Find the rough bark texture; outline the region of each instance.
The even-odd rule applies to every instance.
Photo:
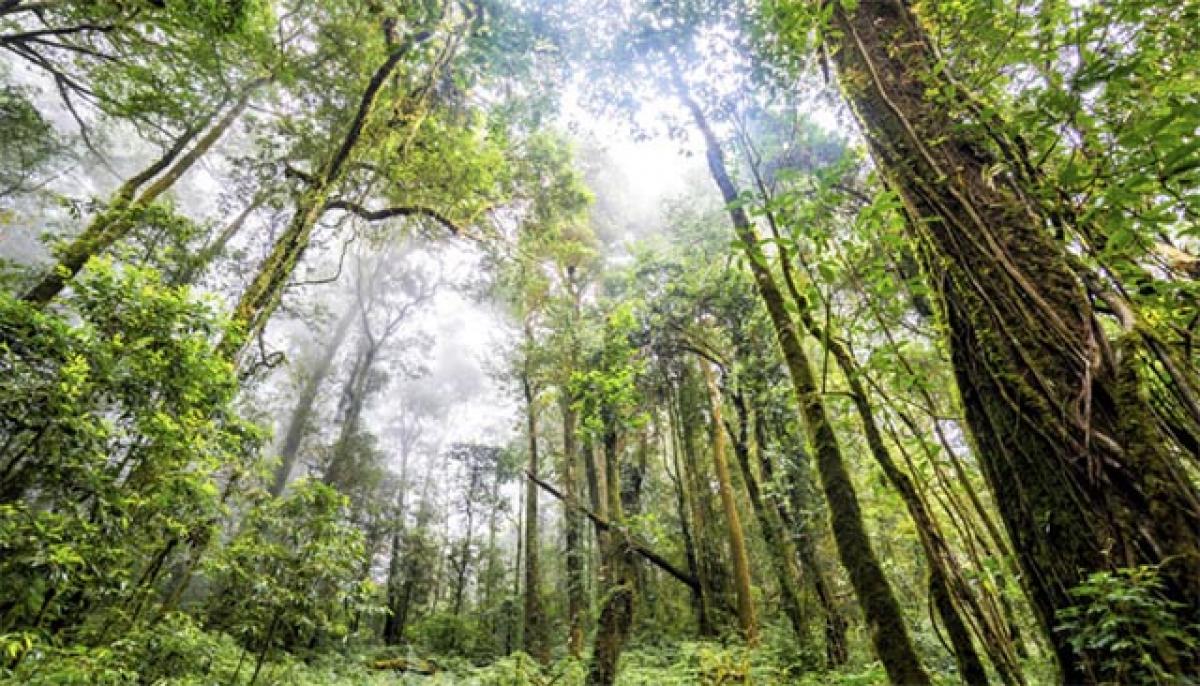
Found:
[[[842,563],[845,567],[865,616],[873,645],[891,680],[900,684],[929,684],[929,679],[913,646],[899,606],[867,536],[858,500],[810,363],[785,303],[783,295],[768,267],[753,226],[738,202],[739,194],[728,173],[719,144],[700,108],[691,98],[677,73],[676,78],[681,99],[690,111],[705,140],[710,171],[726,202],[737,237],[744,244],[756,286],[771,319],[790,376],[805,428],[816,456],[817,466],[830,511],[834,536]]]
[[[901,197],[944,318],[959,389],[983,470],[1013,543],[1031,600],[1069,683],[1107,678],[1073,653],[1066,633],[1054,631],[1058,612],[1074,604],[1069,591],[1093,572],[1134,565],[1160,563],[1183,622],[1200,612],[1200,499],[1179,469],[1136,384],[1133,353],[1121,360],[1099,326],[1087,292],[1064,247],[1053,239],[1049,219],[1007,172],[989,180],[1004,161],[991,151],[982,122],[973,130],[963,125],[972,106],[969,94],[955,91],[947,102],[932,101],[927,86],[956,86],[937,71],[942,67],[916,17],[898,0],[862,0],[853,14],[837,4],[830,41],[841,85],[867,136],[871,151],[888,183]]]

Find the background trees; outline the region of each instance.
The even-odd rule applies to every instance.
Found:
[[[1195,370],[1197,123],[1193,8],[1184,3],[940,2],[834,1],[551,3],[496,1],[0,2],[0,252],[0,679],[21,683],[372,683],[400,671],[488,683],[1183,683],[1196,675],[1199,393]]]

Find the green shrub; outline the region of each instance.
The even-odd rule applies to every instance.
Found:
[[[1157,566],[1146,565],[1109,572],[1096,572],[1070,592],[1079,604],[1059,612],[1057,630],[1067,633],[1072,648],[1090,668],[1111,676],[1119,683],[1170,684],[1179,683],[1173,675],[1181,672],[1179,663],[1200,646],[1200,626],[1179,623],[1182,605],[1168,598]]]

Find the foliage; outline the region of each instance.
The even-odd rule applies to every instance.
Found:
[[[1070,592],[1079,604],[1059,611],[1057,631],[1067,633],[1071,645],[1080,657],[1103,673],[1114,675],[1119,683],[1177,684],[1174,674],[1180,664],[1160,661],[1163,655],[1182,660],[1200,644],[1200,624],[1182,624],[1179,612],[1180,604],[1166,597],[1164,582],[1157,566],[1141,566],[1093,574]]]
[[[53,129],[40,112],[28,99],[27,94],[15,86],[5,85],[0,88],[0,165],[0,198],[7,198],[19,192],[30,192],[46,181],[46,173],[56,157],[63,153],[64,149]],[[4,223],[4,217],[0,214],[0,223]]]
[[[208,304],[196,302],[185,289],[164,286],[152,270],[97,261],[60,312],[43,312],[7,295],[0,296],[0,411],[4,441],[0,533],[0,577],[5,588],[23,589],[2,606],[4,626],[71,626],[103,608],[123,616],[138,615],[145,597],[151,595],[168,559],[189,544],[202,546],[223,514],[224,502],[219,484],[235,482],[249,471],[261,432],[237,416],[232,406],[237,386],[232,367],[212,354],[210,341],[221,329]]]
[[[376,612],[373,583],[359,578],[359,561],[363,555],[363,533],[345,520],[347,498],[328,486],[311,480],[295,484],[283,498],[259,500],[244,517],[240,533],[209,560],[205,568],[215,589],[209,614],[211,623],[236,636],[245,645],[266,655],[277,645],[292,651],[311,642],[345,640],[350,632],[350,623],[355,614]]]

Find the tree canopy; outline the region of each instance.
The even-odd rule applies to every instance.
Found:
[[[0,0],[0,683],[27,684],[992,684],[1193,684],[1200,678],[1200,345],[1200,4],[1175,0],[627,0],[542,2],[530,0]]]

